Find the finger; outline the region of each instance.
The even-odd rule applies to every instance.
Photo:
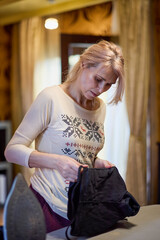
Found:
[[[83,164],[80,166],[84,167],[82,168],[81,169],[80,173],[84,172],[83,171],[83,168],[89,168],[88,167],[88,165],[87,164]]]
[[[77,178],[73,178],[69,177],[64,179],[67,181],[72,182],[77,182]]]
[[[106,168],[111,168],[113,166],[111,164],[107,163],[105,167]]]
[[[80,166],[87,167],[89,166],[87,164],[84,164]]]
[[[74,160],[71,164],[71,168],[75,170],[77,170],[80,166],[81,165],[78,161]]]
[[[106,168],[110,168],[114,166],[112,163],[108,162],[107,163]]]

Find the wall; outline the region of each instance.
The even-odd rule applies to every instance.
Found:
[[[11,91],[10,93],[11,75],[11,27],[9,26],[5,26],[7,27],[0,26],[0,121],[5,120],[10,120],[11,116],[11,104],[10,97]]]

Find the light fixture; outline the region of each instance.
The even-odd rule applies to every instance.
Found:
[[[52,29],[50,30],[54,29],[57,29],[58,27],[58,20],[54,18],[49,18],[45,20],[45,28],[48,29]]]
[[[56,1],[54,0],[48,0],[48,2],[52,3]]]

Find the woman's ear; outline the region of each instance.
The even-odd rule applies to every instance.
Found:
[[[82,69],[86,68],[86,64],[82,61],[82,64],[81,62]]]

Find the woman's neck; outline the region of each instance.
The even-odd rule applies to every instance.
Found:
[[[76,85],[76,83],[72,83],[66,82],[60,85],[61,87],[67,95],[68,95],[78,104],[82,107],[88,110],[95,110],[99,108],[100,103],[98,99],[99,98],[94,98],[93,100],[89,100],[84,97],[81,92]]]

